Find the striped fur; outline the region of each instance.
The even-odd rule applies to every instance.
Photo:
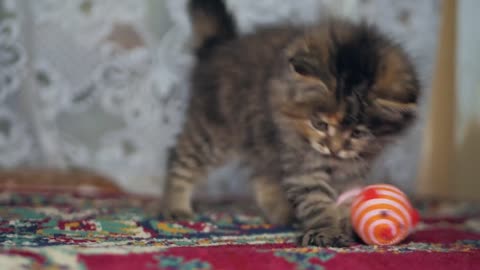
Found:
[[[386,144],[408,127],[414,118],[419,85],[413,67],[400,47],[389,40],[371,26],[335,20],[320,23],[311,27],[275,26],[258,29],[255,33],[238,36],[235,24],[221,0],[191,0],[189,5],[196,38],[197,63],[192,72],[192,91],[186,121],[171,155],[165,190],[164,210],[167,216],[174,218],[187,218],[192,215],[191,197],[195,185],[208,174],[209,168],[221,165],[233,155],[241,155],[254,171],[252,179],[257,203],[271,222],[284,224],[296,219],[305,231],[300,243],[320,245],[346,245],[353,234],[348,220],[348,207],[339,207],[335,204],[338,194],[354,185],[361,184],[373,158],[377,156]]]

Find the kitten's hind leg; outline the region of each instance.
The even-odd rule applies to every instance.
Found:
[[[254,176],[251,180],[253,185],[256,201],[259,207],[267,218],[269,222],[279,225],[289,225],[294,221],[294,216],[292,208],[278,179],[272,179],[266,176]]]
[[[187,219],[193,217],[193,211],[191,203],[193,193],[195,187],[201,179],[205,178],[207,173],[207,168],[211,166],[213,162],[213,149],[210,138],[204,129],[198,125],[194,126],[191,122],[178,138],[176,146],[171,150],[168,165],[162,205],[164,217],[168,219]],[[196,128],[187,128],[192,125]]]

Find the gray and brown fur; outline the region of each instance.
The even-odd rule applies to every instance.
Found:
[[[193,23],[197,60],[191,77],[192,91],[186,121],[172,154],[165,190],[165,214],[173,218],[189,218],[192,214],[191,199],[194,186],[208,174],[210,168],[221,165],[233,155],[241,154],[255,172],[252,178],[256,201],[272,223],[287,224],[296,218],[304,231],[300,241],[302,245],[340,246],[348,244],[352,237],[348,216],[348,207],[335,205],[338,194],[354,185],[361,185],[372,161],[386,145],[403,132],[415,118],[419,87],[416,73],[409,59],[400,46],[392,42],[373,27],[366,24],[355,24],[341,20],[329,20],[310,27],[276,26],[261,28],[252,34],[238,35],[233,21],[222,0],[193,0],[188,4]]]

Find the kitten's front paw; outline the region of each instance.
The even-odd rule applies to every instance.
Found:
[[[194,212],[190,209],[186,209],[170,207],[165,207],[165,208],[162,212],[162,217],[166,220],[171,220],[169,221],[176,220],[191,220],[194,216]]]
[[[166,210],[162,212],[162,215],[165,220],[190,220],[194,217],[194,213],[192,212],[185,211],[181,210]]]
[[[312,229],[305,231],[303,235],[300,237],[299,241],[302,246],[312,246],[310,245],[325,247],[344,247],[349,246],[353,241],[353,236],[347,233],[342,233],[341,231],[336,229],[331,229],[323,228],[321,229]]]

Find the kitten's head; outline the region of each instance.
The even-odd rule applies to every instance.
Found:
[[[415,117],[419,90],[419,83],[413,66],[403,50],[375,29],[365,24],[358,25],[342,21],[331,21],[308,31],[288,48],[285,60],[286,67],[281,80],[283,86],[280,109],[283,116],[289,119],[299,133],[321,154],[343,159],[371,156],[378,153],[386,141],[405,130]]]

